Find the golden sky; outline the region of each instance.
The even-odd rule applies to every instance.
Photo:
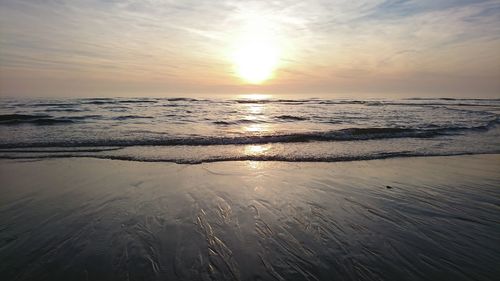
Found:
[[[180,94],[186,93],[205,94],[260,92],[278,94],[299,93],[305,95],[328,94],[346,96],[429,96],[500,97],[500,1],[445,0],[441,1],[367,0],[269,1],[214,1],[190,0],[186,1],[134,0],[38,1],[2,0],[0,4],[0,95],[5,96],[108,96]]]

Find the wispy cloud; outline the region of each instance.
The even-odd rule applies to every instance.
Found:
[[[245,22],[254,18],[265,20],[282,48],[281,68],[268,89],[286,92],[292,88],[317,89],[323,92],[333,91],[341,85],[346,89],[373,90],[385,81],[397,79],[417,92],[423,72],[443,78],[444,88],[453,81],[466,84],[470,81],[491,81],[481,90],[500,93],[499,85],[493,82],[500,74],[500,1],[445,0],[441,1],[379,0],[255,1],[219,1],[197,0],[180,1],[142,0],[91,0],[87,1],[39,0],[5,0],[0,3],[0,78],[2,93],[15,92],[17,85],[25,83],[34,75],[46,78],[46,89],[64,89],[58,81],[62,79],[93,81],[98,77],[99,83],[136,82],[147,88],[148,82],[158,88],[182,92],[187,89],[203,90],[207,86],[213,92],[217,87],[235,89],[238,83],[234,77],[229,53],[232,45],[241,32]]]

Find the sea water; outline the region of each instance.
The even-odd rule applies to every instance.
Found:
[[[90,157],[112,159],[185,163],[194,163],[235,160],[314,161],[329,162],[374,159],[407,156],[422,156],[500,153],[500,99],[431,99],[419,98],[394,100],[382,99],[355,100],[349,99],[255,97],[251,96],[229,96],[222,98],[92,98],[70,99],[2,99],[0,105],[0,158],[17,158]]]

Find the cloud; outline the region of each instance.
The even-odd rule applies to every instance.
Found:
[[[436,77],[443,77],[443,85],[449,85],[452,77],[456,77],[457,84],[472,81],[494,79],[500,75],[500,17],[500,1],[445,0],[441,1],[380,0],[254,1],[224,1],[190,0],[185,1],[135,0],[120,1],[114,0],[65,1],[61,0],[5,0],[0,3],[0,65],[2,80],[11,79],[22,82],[26,75],[35,75],[50,88],[66,93],[67,83],[56,82],[53,77],[92,81],[99,77],[99,86],[119,80],[133,80],[147,88],[148,83],[171,90],[181,92],[196,85],[214,88],[237,84],[229,54],[234,43],[244,30],[245,21],[264,20],[282,49],[280,77],[271,82],[273,88],[285,91],[291,87],[287,83],[306,85],[326,91],[333,90],[338,82],[370,85],[377,79],[383,81],[388,77],[400,77],[403,85],[411,77],[421,77],[421,73],[434,73]],[[484,83],[491,86],[483,91],[500,92],[495,83]],[[11,90],[2,86],[2,92]]]

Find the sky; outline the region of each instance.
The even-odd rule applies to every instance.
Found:
[[[500,1],[439,0],[386,0],[248,1],[186,0],[182,1],[160,0],[32,0],[0,0],[0,96],[135,96],[197,94],[204,95],[250,93],[348,96],[361,97],[437,97],[500,98]]]

